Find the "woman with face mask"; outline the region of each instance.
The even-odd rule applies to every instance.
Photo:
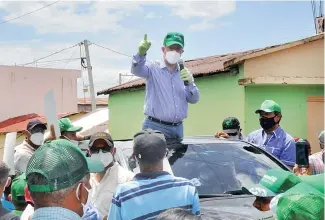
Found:
[[[146,62],[146,56],[151,44],[147,39],[147,34],[140,43],[137,54],[133,58],[131,72],[135,75],[146,79],[146,92],[144,112],[146,116],[142,128],[146,129],[150,128],[154,130],[158,130],[165,134],[167,144],[177,143],[183,140],[183,120],[187,118],[188,108],[188,103],[194,104],[198,102],[199,98],[199,91],[194,82],[193,76],[187,68],[183,68],[184,66],[180,60],[184,50],[184,35],[177,32],[171,32],[165,36],[162,49],[163,57],[159,62]]]
[[[91,155],[91,159],[99,161],[103,163],[105,168],[103,172],[91,174],[90,185],[91,183],[92,188],[90,192],[90,199],[95,208],[99,211],[102,216],[107,215],[112,199],[113,195],[118,184],[124,183],[133,179],[134,175],[133,173],[120,166],[114,159],[115,151],[113,140],[109,134],[104,132],[100,132],[91,136],[89,144],[89,147]]]
[[[23,142],[23,143],[15,147],[14,160],[15,169],[18,171],[23,173],[26,172],[27,165],[29,161],[29,160],[35,151],[36,150],[43,144],[44,140],[44,134],[47,128],[47,126],[42,122],[38,119],[33,119],[28,122],[27,126],[26,131],[24,131],[26,138]]]

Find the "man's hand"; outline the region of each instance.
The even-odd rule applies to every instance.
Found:
[[[300,169],[297,164],[293,167],[293,173],[294,171],[295,175],[299,176],[304,175],[312,175],[312,166],[310,163],[308,168],[304,168],[302,169],[303,171],[304,172],[300,172],[301,167]]]
[[[193,84],[194,80],[193,76],[189,71],[187,68],[183,68],[185,69],[181,70],[180,74],[181,78],[183,81],[187,81],[189,84]]]
[[[216,138],[228,138],[229,136],[227,133],[223,132],[217,132],[215,135]]]
[[[45,138],[45,142],[46,141],[56,140],[55,129],[54,128],[54,124],[53,126],[51,123],[50,128],[49,136]]]
[[[147,34],[144,35],[144,40],[141,41],[138,49],[138,54],[141,56],[147,55],[146,54],[149,49],[151,45],[151,42],[147,41]]]

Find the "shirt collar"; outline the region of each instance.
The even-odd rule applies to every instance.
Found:
[[[280,126],[275,130],[270,133],[273,134],[276,138],[281,134],[282,130],[282,129]],[[262,128],[262,134],[263,138],[266,133]]]
[[[164,60],[164,58],[162,58],[158,61],[159,63],[159,65],[161,69],[167,68],[166,64]],[[179,71],[179,67],[177,64],[176,69],[178,73]]]
[[[65,208],[59,207],[44,207],[42,208],[36,209],[34,215],[33,214],[33,219],[48,219],[57,220],[61,219],[70,220],[82,220],[82,218],[76,213],[72,211]]]
[[[141,179],[156,179],[158,177],[165,175],[171,175],[167,172],[163,171],[158,171],[156,172],[145,172],[139,173],[135,175],[134,179],[140,180]]]

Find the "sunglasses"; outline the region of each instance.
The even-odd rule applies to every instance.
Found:
[[[104,153],[106,153],[111,152],[111,151],[113,147],[105,146],[95,147],[97,146],[92,146],[90,149],[90,153],[93,154],[99,153],[100,151],[100,150]]]

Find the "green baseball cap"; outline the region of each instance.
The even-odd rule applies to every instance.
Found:
[[[12,200],[14,204],[26,204],[25,198],[25,194],[24,190],[27,183],[26,180],[25,174],[22,174],[13,179],[11,187],[11,190]]]
[[[77,126],[73,126],[73,125],[70,120],[69,118],[62,118],[59,120],[59,124],[60,132],[78,132],[82,130],[84,128]]]
[[[314,175],[303,175],[298,177],[302,180],[301,181],[313,187],[318,190],[322,193],[324,193],[324,173],[320,174]]]
[[[256,114],[258,114],[262,112],[266,112],[269,113],[273,112],[277,112],[281,113],[281,108],[277,103],[272,100],[265,100],[260,107],[260,108],[255,111]]]
[[[312,220],[324,220],[324,194],[309,185],[305,183],[300,183],[295,186],[288,190],[288,191],[278,198],[277,204],[275,209],[277,217],[278,220],[301,220],[305,219]]]
[[[88,159],[79,148],[69,141],[64,139],[58,139],[44,144],[33,154],[28,164],[26,174],[29,192],[52,192],[67,188],[77,183],[89,173],[96,173],[104,170],[104,165],[99,161]],[[28,179],[31,173],[37,173],[43,176],[48,181],[41,185],[35,185],[28,182]]]
[[[176,32],[170,32],[169,34],[168,32],[164,39],[163,45],[168,47],[172,45],[176,45],[174,44],[180,45],[183,49],[185,44],[184,42],[184,38],[183,34]]]
[[[286,191],[297,184],[301,182],[301,179],[300,179],[294,174],[288,171],[286,171],[279,169],[271,169],[267,171],[267,172],[263,177],[258,184],[248,189],[244,187],[242,189],[244,193],[252,194],[259,197],[273,197],[277,195]]]

